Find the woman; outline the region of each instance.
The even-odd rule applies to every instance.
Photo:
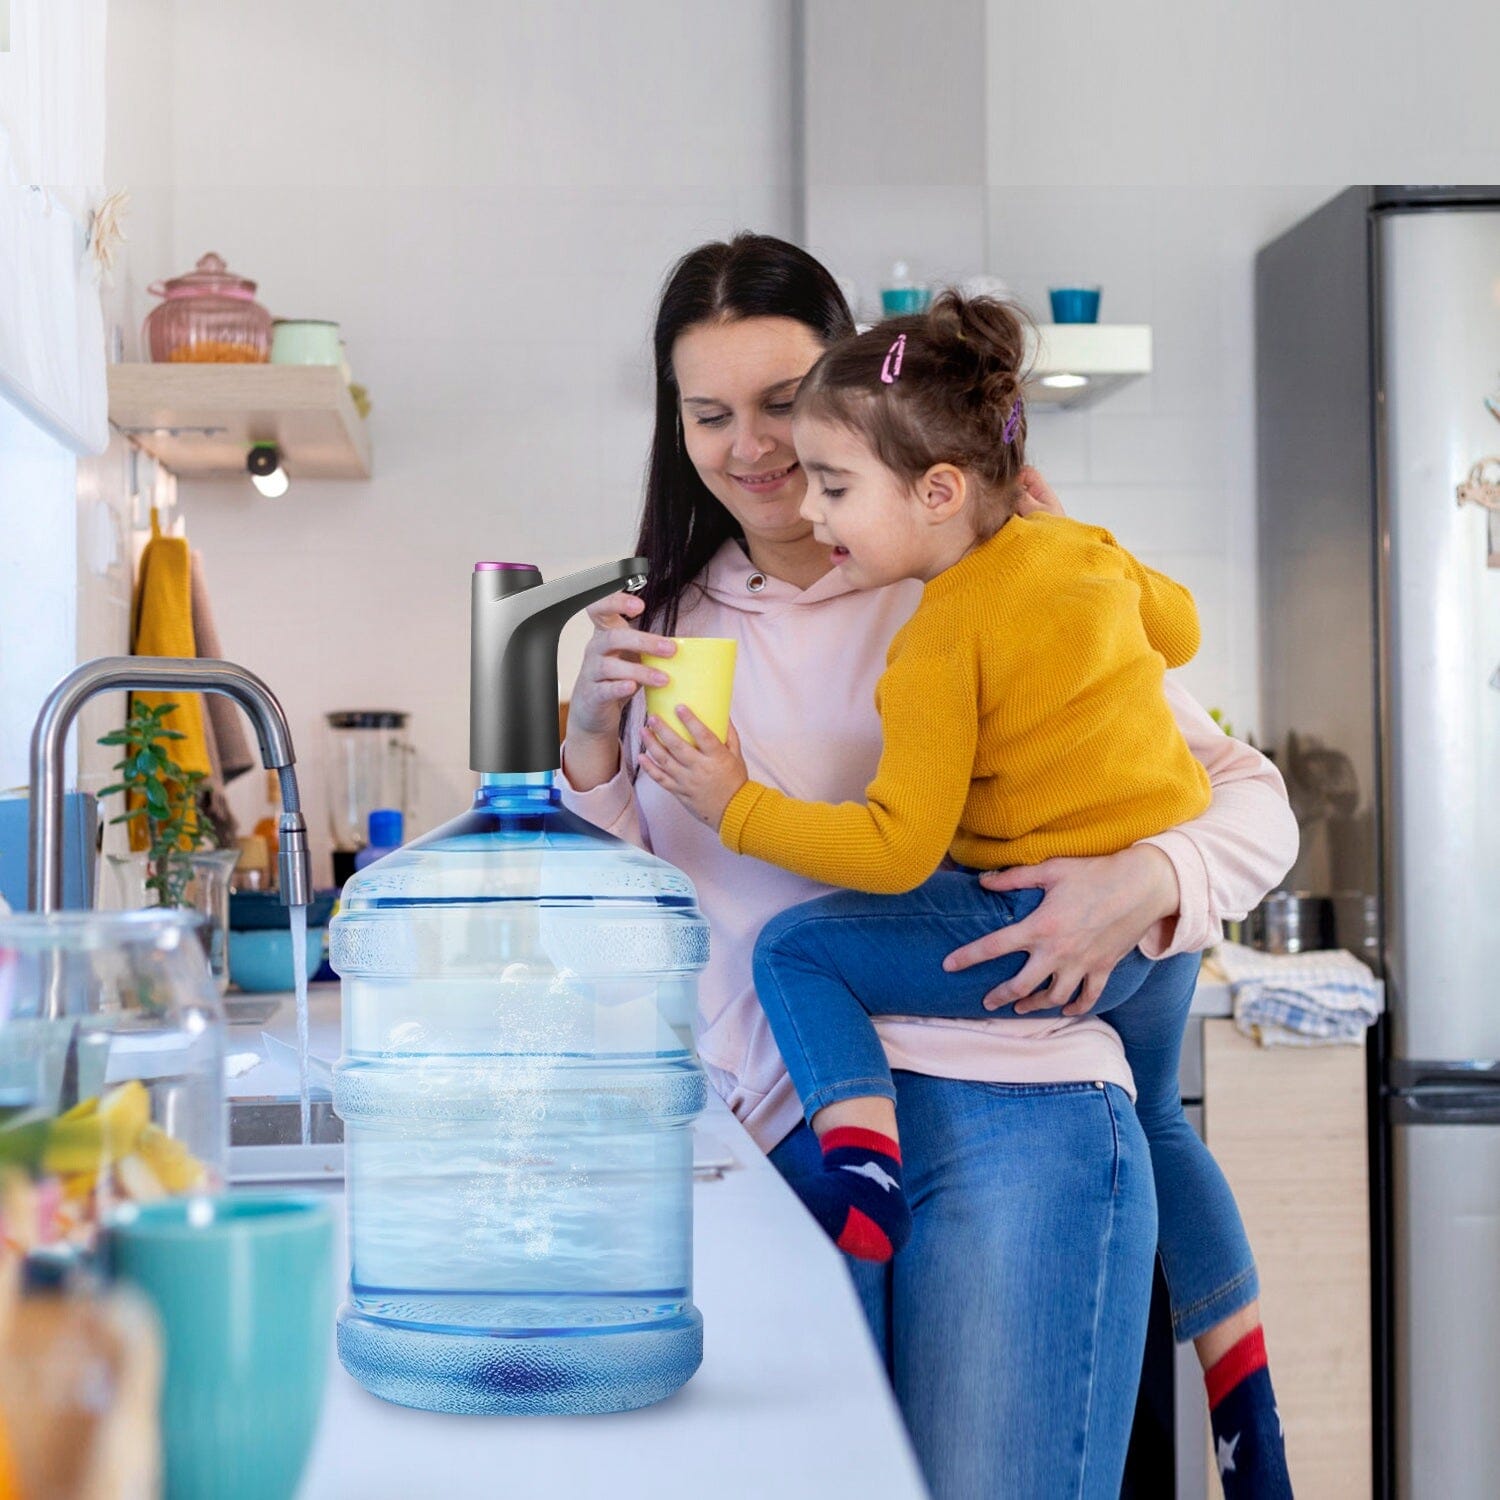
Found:
[[[644,602],[617,594],[590,609],[596,629],[573,693],[563,767],[573,809],[681,867],[693,878],[713,933],[711,962],[700,983],[699,1051],[712,1083],[790,1181],[816,1169],[818,1154],[754,996],[749,963],[755,937],[768,918],[822,889],[770,866],[732,855],[672,797],[635,773],[640,747],[639,686],[664,680],[637,659],[674,632],[739,638],[734,714],[751,775],[799,797],[833,802],[861,797],[881,749],[873,692],[890,639],[917,603],[919,583],[853,592],[798,514],[806,485],[790,440],[790,405],[799,381],[827,345],[853,330],[847,307],[827,271],[798,248],[764,236],[694,250],[670,276],[655,325],[656,425],[639,550],[652,563]],[[915,1231],[894,1265],[853,1271],[934,1496],[1118,1495],[1140,1366],[1157,1227],[1151,1173],[1118,1037],[1103,1020],[1085,1018],[880,1022],[896,1078]],[[1154,957],[1207,945],[1222,919],[1251,907],[1291,863],[1297,834],[1276,772],[1252,750],[1222,736],[1191,698],[1172,687],[1173,711],[1214,786],[1214,806],[1198,820],[1102,860],[1059,860],[986,882],[1043,886],[1048,894],[1032,917],[961,952],[961,964],[1024,950],[1031,958],[996,998],[1015,1000],[1047,980],[1067,994],[1139,945]],[[1030,478],[1035,504],[1055,504],[1039,477]]]

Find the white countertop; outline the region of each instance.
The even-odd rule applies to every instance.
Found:
[[[235,992],[224,999],[229,1019],[226,1050],[232,1055],[258,1054],[262,1061],[229,1081],[231,1098],[268,1097],[295,1097],[299,1090],[295,1062],[284,1053],[264,1045],[263,1033],[295,1049],[297,1037],[293,997],[289,994],[246,995]],[[314,1061],[313,1089],[318,1090],[317,1064],[334,1062],[341,1049],[338,984],[320,984],[309,987],[309,1052]],[[1199,976],[1190,1014],[1201,1017],[1228,1017],[1231,1013],[1229,987],[1225,981]],[[273,1004],[276,1010],[264,1020],[255,1013]],[[240,1022],[236,1015],[249,1009],[255,1018]]]
[[[695,1162],[702,1168],[695,1182],[695,1302],[705,1317],[705,1363],[682,1391],[654,1408],[605,1417],[456,1417],[393,1407],[366,1392],[339,1366],[330,1336],[330,1374],[323,1418],[298,1500],[416,1500],[416,1496],[584,1499],[607,1495],[655,1500],[761,1500],[858,1494],[880,1500],[921,1500],[925,1490],[840,1256],[720,1101],[711,1092],[709,1108],[695,1130]],[[290,996],[229,996],[230,1016],[260,999],[280,1001],[273,1015],[229,1027],[228,1052],[262,1059],[230,1082],[234,1098],[296,1096],[296,1065],[262,1036],[295,1046],[295,1015]],[[330,1062],[340,1051],[338,986],[320,984],[310,995],[310,1054]],[[1228,1015],[1228,986],[1200,980],[1194,1014]],[[337,1166],[342,1148],[322,1148],[327,1194],[343,1208]],[[336,1266],[341,1301],[348,1272],[342,1253]]]
[[[607,1496],[646,1500],[785,1500],[855,1494],[882,1500],[922,1500],[925,1490],[841,1257],[721,1102],[710,1093],[710,1107],[696,1127],[695,1161],[724,1167],[696,1177],[694,1191],[694,1300],[706,1320],[704,1365],[682,1391],[655,1407],[608,1417],[457,1417],[395,1407],[367,1393],[338,1365],[330,1329],[328,1388],[321,1425],[298,1500],[492,1500],[587,1500]],[[338,988],[316,985],[310,999],[310,1053],[330,1059],[338,1054]],[[236,1097],[296,1094],[296,1069],[274,1055],[231,1082]],[[266,1022],[230,1026],[229,1053],[266,1052],[260,1033],[295,1042],[295,1018],[288,1003]],[[348,1263],[341,1253],[336,1270],[342,1301]],[[342,1192],[324,1188],[342,1209]]]

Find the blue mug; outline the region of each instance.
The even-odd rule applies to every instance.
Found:
[[[138,1288],[154,1306],[161,1324],[165,1361],[161,1414],[166,1500],[292,1500],[317,1428],[329,1360],[335,1299],[333,1218],[327,1206],[315,1200],[246,1195],[175,1198],[123,1210],[111,1224],[106,1239],[107,1262],[117,1278]]]
[[[1054,324],[1089,324],[1098,322],[1101,293],[1100,287],[1071,286],[1050,289],[1049,294]]]

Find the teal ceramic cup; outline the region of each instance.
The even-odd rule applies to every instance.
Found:
[[[107,1258],[116,1278],[137,1287],[153,1303],[161,1323],[165,1356],[162,1404],[162,1436],[167,1500],[291,1500],[316,1433],[330,1352],[334,1306],[334,1222],[327,1206],[314,1200],[239,1195],[172,1199],[123,1213],[109,1228]]]

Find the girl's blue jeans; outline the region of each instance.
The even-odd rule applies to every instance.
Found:
[[[933,1078],[902,1071],[896,1074],[905,1182],[914,1214],[913,1236],[891,1264],[848,1263],[934,1500],[1118,1500],[1143,1357],[1156,1237],[1154,1188],[1146,1144],[1127,1094],[1113,1084],[997,1085]],[[811,1129],[802,1124],[770,1154],[789,1183],[820,1170],[821,1151]]]
[[[830,1103],[860,1096],[897,1097],[872,1014],[987,1018],[1012,1013],[1011,1006],[987,1012],[981,1004],[987,991],[1018,973],[1027,955],[1017,953],[952,974],[942,970],[942,959],[955,949],[1031,913],[1043,898],[1039,889],[995,893],[984,889],[972,871],[943,869],[916,890],[896,897],[841,890],[781,913],[763,930],[753,957],[757,993],[808,1118]],[[1116,966],[1096,1007],[1119,1032],[1137,1087],[1136,1112],[1150,1148],[1160,1219],[1159,1246],[1177,1340],[1193,1339],[1257,1297],[1258,1280],[1250,1247],[1232,1192],[1212,1156],[1187,1122],[1181,1106],[1177,1067],[1200,958],[1192,953],[1154,962],[1135,950]]]

